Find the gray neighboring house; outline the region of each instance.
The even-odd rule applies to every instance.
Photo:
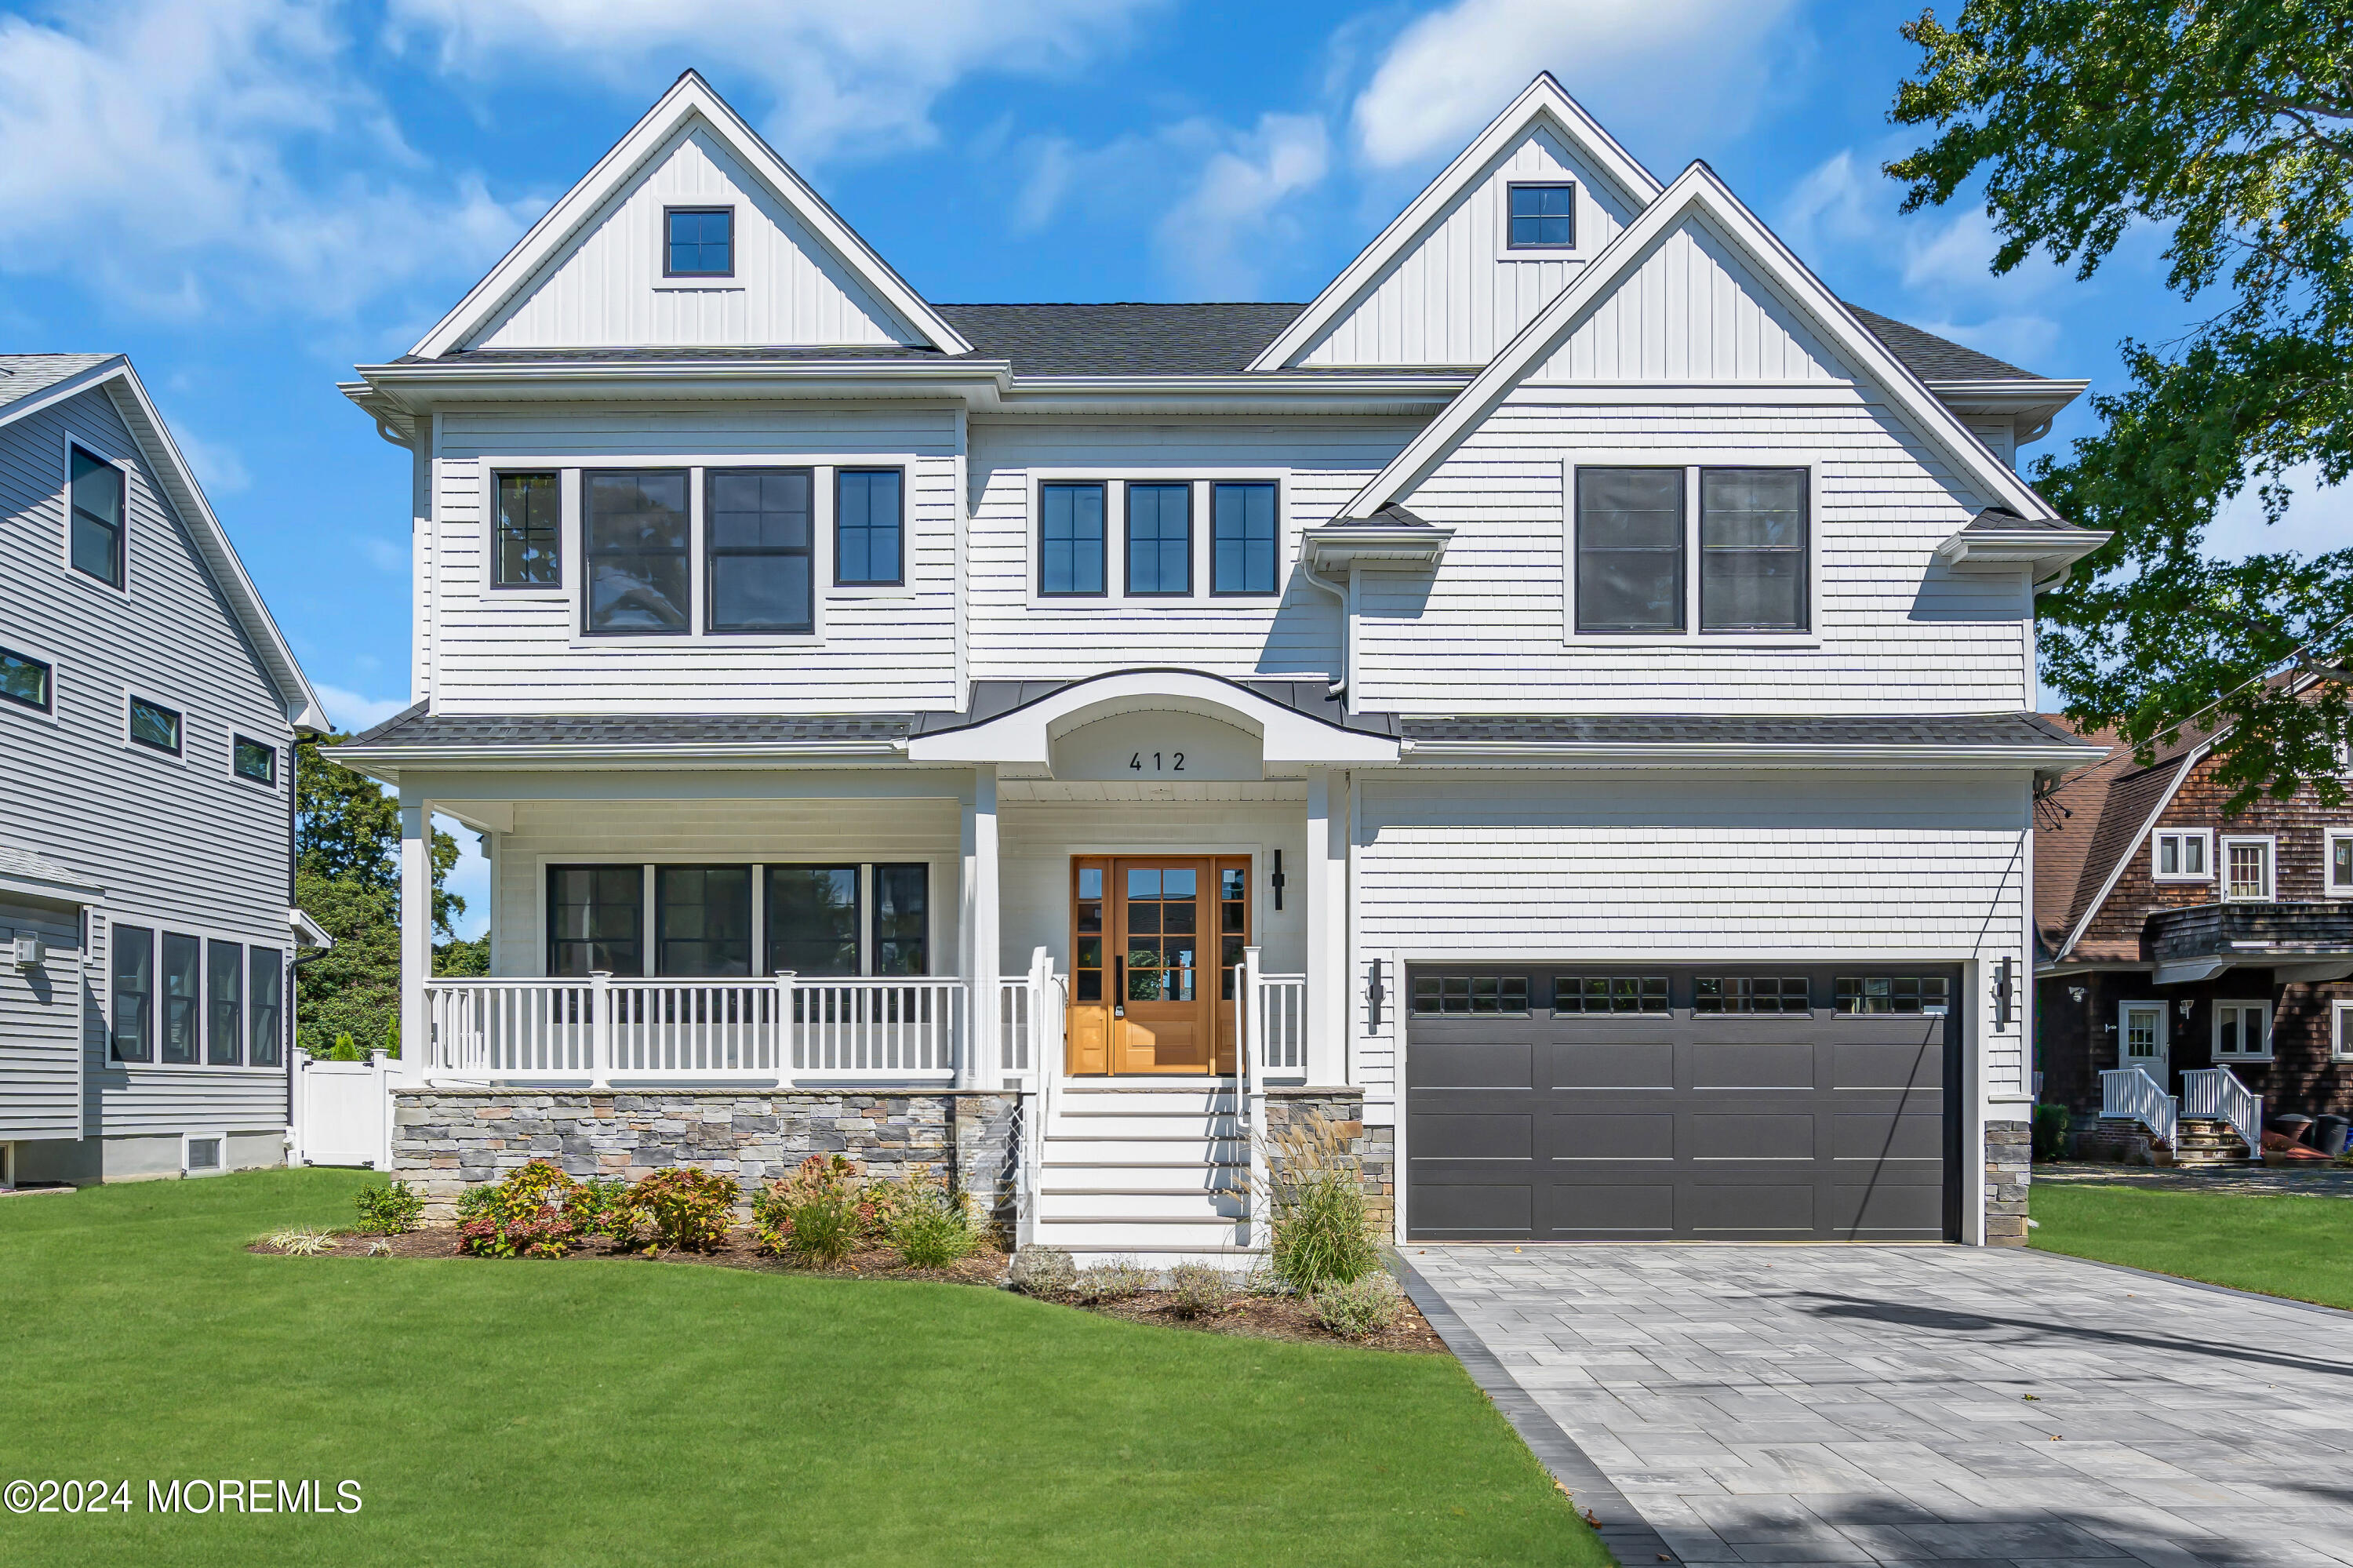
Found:
[[[318,702],[126,357],[102,355],[0,355],[0,1184],[98,1181],[275,1165],[286,1159],[294,953],[319,934],[291,909],[292,743],[327,723]]]

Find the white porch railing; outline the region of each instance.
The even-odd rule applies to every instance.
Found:
[[[2138,1066],[2102,1071],[2102,1118],[2137,1120],[2146,1127],[2159,1144],[2171,1149],[2176,1141],[2178,1108],[2175,1101],[2146,1070]]]
[[[427,982],[428,1079],[517,1080],[585,1077],[598,1087],[617,1077],[656,1080],[951,1080],[968,1039],[968,988],[961,979],[881,978],[805,980],[787,974],[754,980],[637,980],[597,975],[586,980],[437,980]]]
[[[2205,1069],[2184,1070],[2179,1115],[2185,1118],[2203,1118],[2225,1120],[2243,1142],[2252,1157],[2262,1157],[2263,1099],[2248,1088],[2229,1067],[2217,1066]]]
[[[1251,1247],[1262,1248],[1270,1245],[1272,1199],[1266,1139],[1265,1100],[1267,1085],[1272,1081],[1305,1082],[1306,976],[1265,974],[1261,969],[1261,948],[1245,948],[1241,974],[1241,1048],[1237,1054],[1237,1111],[1247,1149]]]

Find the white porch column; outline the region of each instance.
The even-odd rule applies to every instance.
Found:
[[[960,1087],[991,1086],[999,1081],[998,1056],[999,904],[997,768],[993,763],[976,766],[972,784],[964,800],[961,890],[959,927],[963,972],[969,987],[970,1020],[965,1060],[959,1063],[956,1082]]]
[[[1346,871],[1347,774],[1313,767],[1307,770],[1306,963],[1305,1073],[1308,1084],[1329,1086],[1345,1082],[1349,983],[1346,950]]]
[[[401,1056],[396,1071],[401,1081],[413,1084],[423,1080],[429,1033],[424,985],[431,971],[433,950],[433,892],[430,803],[405,786],[399,798],[400,853]]]

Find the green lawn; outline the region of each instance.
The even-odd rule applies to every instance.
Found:
[[[130,1479],[142,1511],[90,1517],[0,1514],[0,1563],[398,1564],[744,1564],[1607,1563],[1599,1544],[1452,1359],[1261,1342],[1135,1326],[976,1287],[779,1277],[678,1264],[292,1258],[248,1255],[241,1244],[282,1224],[347,1224],[353,1172],[281,1171],[0,1200],[0,1478]],[[143,1511],[148,1478],[355,1478],[364,1507],[352,1516],[154,1516]]]
[[[2031,1233],[2031,1245],[2042,1249],[2339,1308],[2353,1308],[2353,1198],[2233,1194],[2052,1183],[2031,1188],[2031,1211],[2039,1226]]]

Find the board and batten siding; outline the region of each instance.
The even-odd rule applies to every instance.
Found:
[[[84,1031],[89,1135],[269,1130],[285,1126],[286,1070],[111,1064],[105,1049],[111,923],[122,922],[288,950],[288,795],[292,734],[282,701],[155,482],[108,393],[93,389],[0,428],[0,643],[55,662],[53,717],[0,703],[0,839],[58,861],[107,891],[91,918],[86,962],[91,1004]],[[68,434],[99,457],[129,462],[127,596],[73,572],[64,563]],[[177,759],[126,741],[126,694],[150,698],[184,713],[184,750]],[[230,774],[231,736],[259,739],[280,749],[280,782],[268,789]]]
[[[923,337],[871,291],[697,120],[681,128],[586,225],[575,242],[557,253],[465,347],[516,349],[619,346],[881,345],[923,343]],[[723,206],[733,207],[734,274],[730,278],[666,278],[665,207]]]
[[[0,964],[0,1140],[78,1139],[82,1133],[81,1034],[89,976],[83,960],[80,910],[66,905],[0,898],[0,950],[15,937],[37,935],[47,950],[43,965],[30,970]]]
[[[1976,961],[1979,981],[1965,995],[1981,1093],[2007,1097],[2022,1093],[2024,1000],[2006,1027],[1997,1028],[1983,976],[2006,956],[2022,976],[2031,782],[2025,775],[1830,770],[1548,774],[1467,770],[1356,777],[1354,1061],[1372,1105],[1396,1097],[1394,1060],[1411,1001],[1403,989],[1405,961],[1591,960],[1598,963],[1744,961]],[[1388,1001],[1379,1031],[1365,1016],[1365,982],[1372,959],[1383,959]]]
[[[1536,126],[1499,156],[1482,177],[1472,183],[1297,361],[1310,366],[1436,365],[1482,366],[1516,335],[1635,215],[1635,211],[1550,130]],[[1573,259],[1505,249],[1507,186],[1515,180],[1564,181],[1577,185]]]
[[[1326,522],[1413,437],[1419,421],[1328,417],[1284,419],[1043,420],[975,418],[970,426],[973,505],[966,565],[969,658],[974,679],[1058,680],[1125,667],[1176,665],[1236,678],[1323,676],[1334,670],[1339,626],[1336,600],[1301,579],[1296,572],[1300,530]],[[1041,478],[1072,474],[1136,480],[1209,479],[1232,474],[1276,478],[1282,486],[1283,532],[1278,596],[1268,599],[1213,598],[1204,579],[1187,599],[1124,599],[1115,570],[1105,599],[1037,598],[1037,487]],[[1197,574],[1211,520],[1196,510]],[[1116,535],[1124,522],[1114,505],[1105,528]]]
[[[1433,713],[1811,713],[2022,711],[2031,705],[2031,605],[2022,575],[1956,575],[1934,561],[1934,549],[1972,518],[1977,505],[1937,453],[1860,389],[1830,387],[1810,402],[1714,400],[1599,402],[1592,389],[1529,384],[1517,389],[1404,501],[1417,514],[1456,531],[1436,574],[1364,574],[1354,699],[1364,709]],[[1773,646],[1735,637],[1644,641],[1567,636],[1568,463],[1593,453],[1662,464],[1820,465],[1813,646]]]
[[[789,713],[955,709],[963,701],[955,682],[959,438],[955,410],[918,405],[806,405],[769,408],[692,408],[614,412],[557,407],[441,415],[435,465],[434,591],[428,621],[434,653],[431,690],[436,713]],[[512,595],[487,588],[488,519],[482,459],[525,458],[589,470],[646,461],[681,466],[704,459],[741,466],[791,466],[836,459],[906,466],[902,588],[835,588],[822,574],[817,584],[819,640],[717,636],[613,639],[581,636],[579,600]],[[567,523],[565,551],[579,551],[577,518]]]

